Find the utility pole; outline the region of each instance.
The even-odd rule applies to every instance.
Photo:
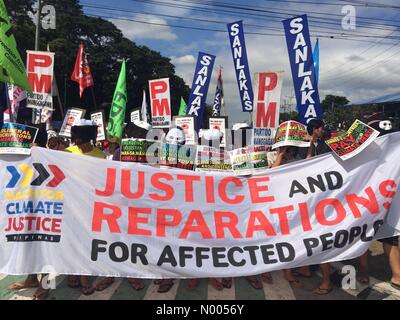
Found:
[[[41,0],[38,0],[38,6],[36,20],[36,28],[35,45],[35,51],[39,51],[40,32],[40,20],[41,4]]]
[[[36,19],[36,25],[35,44],[35,51],[39,51],[40,31],[40,20],[41,4],[41,0],[38,0],[38,5]],[[32,123],[35,124],[36,124],[36,118],[41,116],[41,111],[36,109],[32,109]]]

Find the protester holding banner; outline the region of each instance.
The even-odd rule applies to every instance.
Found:
[[[48,290],[45,290],[42,286],[42,281],[40,281],[37,274],[29,274],[24,281],[14,283],[9,286],[8,289],[14,291],[23,290],[21,289],[38,288],[33,296],[33,300],[45,300],[48,294]],[[47,134],[45,130],[43,125],[37,125],[39,130],[35,142],[32,146],[40,147],[42,148],[46,148],[47,140]],[[40,280],[43,280],[43,274]]]
[[[71,141],[74,145],[64,150],[68,152],[81,155],[85,155],[103,159],[106,159],[106,156],[103,151],[94,146],[97,137],[98,129],[97,125],[91,121],[82,119],[77,121],[71,129]],[[103,283],[98,283],[99,287],[96,288],[92,286],[87,276],[77,276],[68,276],[68,286],[71,288],[77,288],[81,287],[81,290],[84,295],[90,295],[94,293],[96,289],[105,289]],[[107,282],[108,286],[112,284],[113,280],[112,278],[112,282]]]
[[[271,168],[275,168],[285,164],[287,164],[301,159],[299,156],[299,148],[294,146],[284,146],[280,147],[277,153],[277,157],[275,161],[272,165]],[[284,276],[291,286],[295,288],[302,288],[303,284],[294,276],[294,270],[290,269],[285,269],[284,272]]]
[[[307,158],[309,158],[327,153],[331,151],[323,139],[324,133],[324,121],[317,119],[311,119],[307,125],[307,131],[311,138],[311,143],[307,153]],[[320,267],[322,275],[322,281],[319,287],[314,290],[314,293],[321,295],[329,294],[333,289],[331,285],[330,278],[330,263],[322,264],[321,263]],[[306,268],[302,268],[302,274],[306,274],[309,272]]]
[[[392,277],[390,281],[391,286],[396,289],[400,291],[400,251],[399,242],[400,236],[386,238],[377,240],[382,243],[385,254],[387,255],[392,273]],[[379,131],[381,136],[388,134],[393,132],[393,126],[391,121],[382,113],[375,113],[367,118],[368,122],[367,124],[374,129]],[[359,260],[360,268],[357,280],[363,284],[369,284],[368,257],[369,253],[368,249],[365,254],[361,256]]]

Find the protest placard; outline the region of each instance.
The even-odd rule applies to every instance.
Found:
[[[261,170],[268,168],[268,153],[271,149],[270,146],[255,146],[253,145],[242,148],[236,149],[230,152],[230,155],[233,172],[237,175],[250,175],[256,173],[256,171]]]
[[[30,108],[41,109],[45,108],[49,110],[53,110],[52,86],[53,82],[54,56],[56,54],[49,52],[27,51],[27,70],[29,83],[32,89],[32,93],[28,93],[27,102],[27,107]]]
[[[222,136],[220,146],[221,148],[225,148],[226,146],[226,130],[228,127],[228,117],[213,117],[209,118],[209,129],[214,130],[220,131],[222,134]]]
[[[220,148],[216,148],[208,146],[199,145],[197,148],[196,167],[196,171],[232,171],[232,165],[230,160],[229,153],[225,150]]]
[[[134,162],[146,164],[154,164],[158,163],[158,151],[161,145],[157,142],[143,139],[123,139],[121,143],[120,161],[125,162]],[[150,148],[156,144],[160,145],[153,148]]]
[[[162,144],[161,149],[159,156],[159,162],[160,166],[164,166],[183,169],[190,170],[194,170],[195,166],[197,148],[194,146],[188,146],[182,145],[184,146],[173,144]]]
[[[306,126],[296,121],[288,121],[281,124],[278,128],[275,137],[274,143],[271,149],[275,149],[279,147],[288,146],[305,147],[309,147],[310,143],[307,139],[308,135]]]
[[[178,116],[174,117],[174,122],[175,126],[180,127],[184,131],[185,137],[185,144],[188,145],[197,145],[198,140],[197,138],[197,134],[195,130],[195,118],[192,116]]]
[[[84,118],[86,112],[87,111],[83,109],[73,108],[68,110],[64,119],[59,135],[62,136],[70,138],[71,136],[71,129],[75,122],[79,120]]]
[[[379,135],[379,131],[376,130],[365,124],[359,120],[356,120],[349,129],[349,130],[342,135],[338,137],[333,138],[326,141],[327,145],[331,148],[334,153],[344,160],[347,160],[357,155],[361,152],[375,140]]]
[[[98,127],[97,142],[106,140],[105,127],[105,121],[104,110],[100,110],[102,111],[99,111],[91,113],[91,120],[97,124]]]
[[[35,141],[38,130],[37,128],[32,127],[20,124],[10,123],[3,123],[0,128],[0,154],[13,154],[30,155],[31,151],[31,146]]]
[[[171,125],[171,107],[170,86],[170,82],[168,77],[163,79],[153,80],[149,81],[150,98],[151,104],[151,108],[152,124],[153,128],[169,128]]]

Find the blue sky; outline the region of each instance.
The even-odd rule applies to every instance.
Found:
[[[176,67],[176,73],[191,85],[198,52],[203,51],[217,56],[216,67],[222,66],[224,83],[226,106],[228,114],[233,121],[248,120],[248,115],[242,114],[225,23],[244,20],[249,61],[251,73],[267,71],[285,71],[282,104],[294,105],[292,80],[286,45],[281,20],[295,15],[308,14],[310,22],[310,30],[313,44],[317,36],[320,37],[320,90],[321,100],[327,94],[345,95],[352,101],[400,91],[400,36],[399,32],[400,4],[395,0],[376,1],[306,0],[302,1],[292,0],[222,0],[218,1],[176,0],[80,0],[86,13],[105,17],[117,25],[123,32],[125,36],[140,45],[145,45],[171,58]],[[343,8],[347,5],[352,5],[356,13],[356,30],[346,30],[342,29]],[[212,102],[214,98],[217,72],[214,68],[213,79],[208,96],[208,102]],[[176,28],[177,26],[219,30],[224,32]],[[146,23],[135,22],[131,20],[141,21]],[[367,8],[365,2],[371,4]]]

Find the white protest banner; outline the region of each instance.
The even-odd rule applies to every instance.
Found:
[[[99,111],[91,113],[91,120],[95,122],[97,124],[98,128],[97,141],[104,141],[106,140],[105,129],[105,120],[104,111],[102,110],[100,111]]]
[[[379,136],[379,131],[378,131],[358,120],[356,120],[352,125],[347,132],[345,132],[342,136],[330,139],[326,141],[327,145],[331,148],[333,152],[339,156],[342,160],[347,160],[357,155],[361,152]]]
[[[255,80],[255,99],[253,117],[253,128],[255,128],[253,136],[253,145],[272,145],[276,130],[279,126],[281,94],[283,82],[283,72],[264,72],[262,73],[256,73],[254,78]],[[255,130],[257,129],[271,129],[269,130]]]
[[[149,81],[149,85],[151,105],[152,119],[152,124],[153,128],[169,128],[171,125],[171,108],[170,89],[170,85],[169,78],[162,79],[154,80]]]
[[[308,135],[306,126],[296,121],[288,121],[281,124],[278,128],[275,137],[274,143],[271,149],[275,149],[279,147],[287,146],[306,147],[310,147],[310,142],[306,140]]]
[[[195,130],[195,118],[192,116],[176,116],[178,117],[174,117],[174,120],[175,126],[181,127],[184,132],[185,136],[185,144],[188,145],[197,145],[197,136]]]
[[[209,118],[209,129],[213,130],[217,130],[221,132],[222,132],[223,136],[222,137],[220,146],[221,148],[225,148],[226,146],[226,130],[228,126],[228,117],[211,117],[213,118]]]
[[[84,118],[86,111],[86,110],[81,109],[77,108],[73,108],[68,110],[64,119],[64,121],[60,130],[59,135],[62,136],[70,138],[71,136],[71,129],[73,125],[74,125],[76,121]]]
[[[49,52],[27,51],[27,69],[28,79],[32,90],[32,94],[28,93],[27,106],[29,108],[41,109],[45,107],[50,110],[53,110],[52,85],[53,81],[54,59],[54,53]]]
[[[46,267],[52,265],[55,273],[120,277],[151,278],[176,278],[240,277],[308,265],[353,259],[366,252],[384,221],[390,221],[391,226],[400,230],[400,197],[396,196],[400,173],[400,133],[393,133],[379,138],[369,146],[369,151],[344,162],[332,154],[328,154],[266,170],[251,177],[236,177],[228,173],[196,172],[177,169],[164,169],[133,163],[112,162],[90,157],[33,147],[31,156],[0,155],[0,231],[0,273],[16,275],[46,273]]]

